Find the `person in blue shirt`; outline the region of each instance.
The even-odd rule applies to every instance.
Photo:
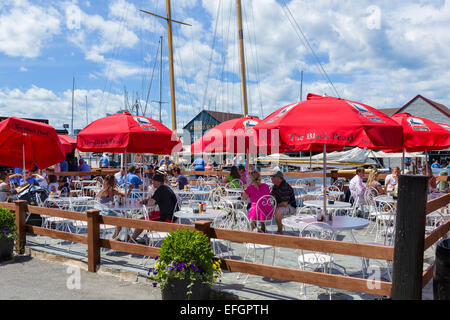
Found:
[[[184,190],[185,185],[189,185],[188,180],[185,176],[181,174],[181,169],[177,167],[173,169],[173,173],[175,178],[176,178],[176,182],[172,184],[172,187],[178,187],[179,190]]]
[[[31,185],[34,185],[39,186],[39,182],[40,184],[45,178],[40,175],[34,171],[25,170],[26,176],[26,180],[24,180],[22,173],[17,173],[10,175],[10,179],[17,178],[18,183],[16,183],[20,186],[21,186],[26,183],[25,182]]]
[[[90,170],[90,168],[88,164],[82,159],[80,159],[79,162],[78,170],[84,172],[89,172]],[[87,179],[91,177],[89,176],[83,176],[83,178]]]
[[[200,158],[195,159],[193,163],[194,169],[196,171],[205,171],[205,168],[206,162],[202,157],[198,157]],[[196,175],[196,178],[198,178],[202,175]]]
[[[449,169],[450,169],[450,159],[447,159],[447,164],[446,168]]]
[[[136,170],[136,167],[132,166],[131,166],[128,171],[130,172],[126,175],[128,189],[130,192],[134,189],[139,189],[139,186],[143,184],[143,181],[135,174]]]
[[[440,168],[440,165],[438,160],[434,160],[436,161],[433,163],[431,167],[434,168]]]
[[[103,153],[102,157],[100,159],[99,164],[100,168],[108,168],[109,166],[109,159],[106,153]]]
[[[65,160],[61,162],[60,165],[60,171],[63,172],[67,172],[68,170],[68,162]]]

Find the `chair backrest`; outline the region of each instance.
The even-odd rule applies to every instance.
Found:
[[[265,195],[258,199],[258,200],[256,204],[256,220],[261,221],[265,221],[270,220],[272,219],[277,205],[275,197],[271,195]]]
[[[329,224],[328,224],[324,222],[313,222],[306,224],[300,231],[300,236],[302,237],[319,239],[328,240],[334,240],[334,233]]]
[[[215,218],[212,224],[213,227],[216,228],[228,229],[240,231],[251,231],[251,224],[246,213],[240,210],[232,210],[229,214],[225,215],[221,215]]]
[[[301,207],[297,207],[296,214],[297,215],[309,215],[316,216],[317,214],[317,209],[316,207],[308,206],[305,206]]]

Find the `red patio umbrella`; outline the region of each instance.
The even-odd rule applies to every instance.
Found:
[[[68,153],[72,152],[72,150],[76,148],[76,144],[77,144],[76,140],[69,136],[70,135],[58,134],[59,139],[62,145],[62,146],[64,153]]]
[[[326,152],[329,146],[336,148],[346,146],[357,146],[361,148],[378,149],[401,147],[403,142],[401,126],[382,112],[367,105],[361,103],[339,98],[315,95],[311,93],[307,95],[307,100],[286,106],[274,112],[259,123],[255,128],[258,132],[258,144],[278,144],[281,152],[288,151],[324,150],[324,190],[326,190]],[[261,130],[279,130],[279,139],[262,141],[260,134]],[[324,207],[326,210],[326,202],[324,196]]]
[[[166,154],[171,154],[175,147],[180,144],[181,149],[181,142],[172,131],[157,121],[146,117],[133,115],[128,112],[124,112],[120,114],[116,114],[98,119],[91,123],[77,134],[77,149],[81,151],[88,152],[141,153]]]
[[[391,118],[397,122],[398,124],[402,126],[404,139],[404,144],[402,147],[394,149],[391,148],[383,151],[388,152],[402,152],[403,148],[408,152],[417,152],[433,150],[442,150],[450,147],[450,137],[448,125],[440,124],[434,122],[426,118],[413,116],[408,113],[400,113],[392,116]]]
[[[157,121],[146,117],[133,115],[128,112],[124,112],[95,120],[77,134],[77,149],[86,152],[107,152],[122,153],[126,156],[127,153],[140,153],[169,154],[181,150],[181,142],[172,131]],[[126,184],[127,168],[125,164],[125,186]]]
[[[195,153],[206,152],[212,153],[216,152],[245,153],[250,150],[255,151],[252,153],[256,153],[256,136],[253,127],[259,123],[260,119],[252,116],[237,118],[223,122],[211,129],[202,137],[194,142],[191,146],[191,152]]]
[[[357,146],[361,148],[378,149],[401,147],[402,143],[402,129],[396,122],[380,111],[367,105],[357,102],[333,97],[321,96],[309,93],[305,101],[288,105],[272,113],[258,124],[255,128],[258,132],[258,145],[265,144],[279,144],[280,151],[303,151],[310,150],[317,151],[322,150],[324,145],[335,148],[346,146]],[[274,130],[279,130],[279,139],[275,141],[268,139],[264,142],[259,134],[263,130],[269,131]]]
[[[427,151],[432,150],[442,150],[450,147],[450,135],[448,129],[443,126],[432,121],[426,118],[413,116],[408,113],[399,113],[390,117],[402,126],[404,139],[404,143],[401,148],[382,150],[389,153],[394,152],[403,152],[402,163],[402,170],[404,169],[405,155],[405,150],[408,152],[419,152],[424,151],[426,154],[426,162],[428,162]]]
[[[0,163],[4,165],[19,168],[23,167],[30,170],[36,165],[39,169],[43,169],[55,164],[61,162],[65,159],[61,144],[55,129],[50,125],[43,123],[14,117],[10,117],[0,123]]]

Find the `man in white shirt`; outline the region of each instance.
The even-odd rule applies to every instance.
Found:
[[[124,183],[124,181],[125,171],[123,167],[122,167],[119,172],[115,173],[114,176],[118,185],[120,185]]]
[[[356,169],[356,174],[351,180],[349,184],[349,188],[353,199],[357,200],[357,199],[361,200],[365,197],[364,196],[366,190],[366,186],[363,182],[364,172],[365,174],[365,169],[361,167],[360,167]]]

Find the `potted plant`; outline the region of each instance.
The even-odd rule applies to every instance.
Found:
[[[154,267],[149,269],[148,275],[150,279],[154,281],[153,286],[160,284],[162,296],[162,300],[201,300],[208,299],[210,290],[214,283],[221,275],[220,260],[215,261],[209,238],[200,232],[184,229],[180,229],[170,233],[164,241],[161,247]]]
[[[9,210],[2,207],[0,207],[0,261],[3,260],[10,259],[12,255],[14,246],[14,241],[17,236],[17,231],[16,233],[17,228],[15,224],[15,214]]]

